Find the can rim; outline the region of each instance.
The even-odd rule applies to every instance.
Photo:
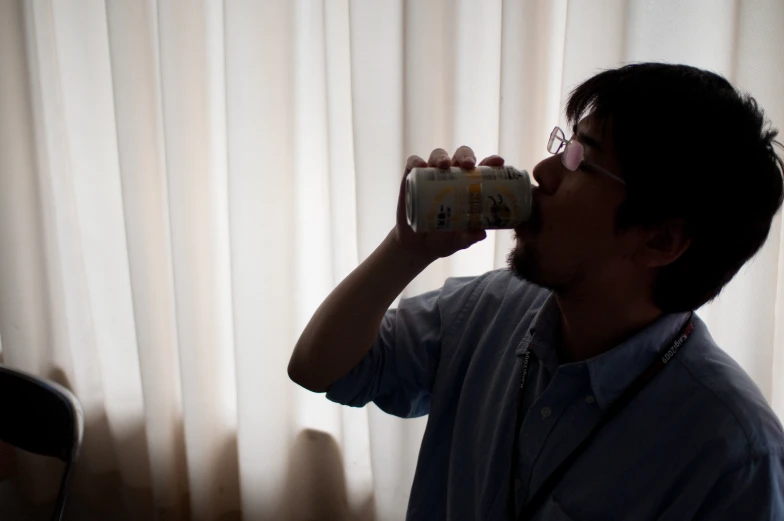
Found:
[[[416,219],[415,206],[412,201],[416,199],[415,198],[413,192],[415,189],[416,184],[412,182],[411,175],[413,172],[406,178],[406,212],[408,224],[416,231]]]

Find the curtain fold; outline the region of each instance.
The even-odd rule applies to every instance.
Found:
[[[642,60],[680,62],[715,70],[756,97],[774,124],[784,128],[784,4],[771,0],[666,0],[405,0],[383,1],[347,0],[141,0],[11,0],[0,3],[0,329],[3,363],[61,382],[75,392],[86,409],[86,436],[69,509],[78,519],[305,519],[402,520],[427,419],[400,420],[375,408],[345,409],[290,383],[285,368],[298,335],[327,293],[378,245],[392,227],[405,157],[470,144],[480,158],[498,152],[512,165],[530,170],[544,156],[550,128],[563,122],[563,100],[577,84],[602,69]],[[781,417],[784,411],[784,235],[779,214],[765,246],[715,301],[699,310],[719,344],[747,369]],[[405,291],[403,297],[439,287],[447,276],[478,274],[503,266],[513,240],[509,232],[491,232],[484,243],[429,266]],[[18,452],[12,470],[15,489],[0,487],[0,507],[11,497],[41,510],[54,496],[58,466]]]

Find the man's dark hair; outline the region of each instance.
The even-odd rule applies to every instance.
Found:
[[[694,309],[713,299],[765,242],[773,219],[784,199],[784,163],[773,149],[778,131],[773,129],[752,97],[735,89],[726,79],[714,73],[688,66],[656,63],[640,63],[602,72],[578,86],[568,98],[566,113],[570,125],[574,126],[585,115],[592,113],[604,122],[612,121],[612,134],[619,156],[622,176],[627,180],[627,197],[617,213],[617,230],[659,225],[673,219],[683,219],[692,244],[678,260],[660,269],[654,287],[654,301],[664,312],[676,312]]]

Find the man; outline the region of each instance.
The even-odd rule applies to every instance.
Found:
[[[474,278],[447,280],[442,289],[402,301],[397,309],[386,310],[397,295],[431,262],[484,239],[485,232],[415,234],[406,223],[402,186],[395,228],[372,255],[342,282],[319,308],[299,339],[288,368],[292,380],[337,402],[358,407],[372,401],[388,413],[408,417],[430,414],[407,511],[410,520],[594,519],[611,520],[784,520],[784,430],[755,384],[734,361],[716,346],[703,322],[690,312],[715,297],[745,262],[759,250],[782,203],[784,165],[773,149],[776,132],[769,128],[755,102],[715,74],[685,65],[636,64],[600,73],[573,90],[565,112],[575,134],[569,140],[560,129],[554,130],[548,148],[554,155],[535,166],[534,216],[516,231],[516,245],[509,257],[509,268]],[[414,155],[405,170],[423,166],[474,168],[474,152],[463,146],[452,157],[438,148],[426,162]],[[502,165],[504,159],[493,155],[479,164]]]

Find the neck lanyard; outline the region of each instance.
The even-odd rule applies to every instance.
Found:
[[[517,406],[509,489],[509,516],[511,520],[524,521],[530,519],[553,490],[563,476],[589,445],[601,428],[616,416],[677,354],[679,350],[693,332],[694,327],[692,311],[686,324],[668,349],[661,351],[652,364],[626,388],[619,398],[610,405],[590,432],[586,437],[543,482],[539,489],[523,507],[519,516],[515,516],[516,507],[515,488],[514,484],[520,431],[523,419],[523,397],[531,351],[526,351],[524,361],[520,386],[518,391]]]

